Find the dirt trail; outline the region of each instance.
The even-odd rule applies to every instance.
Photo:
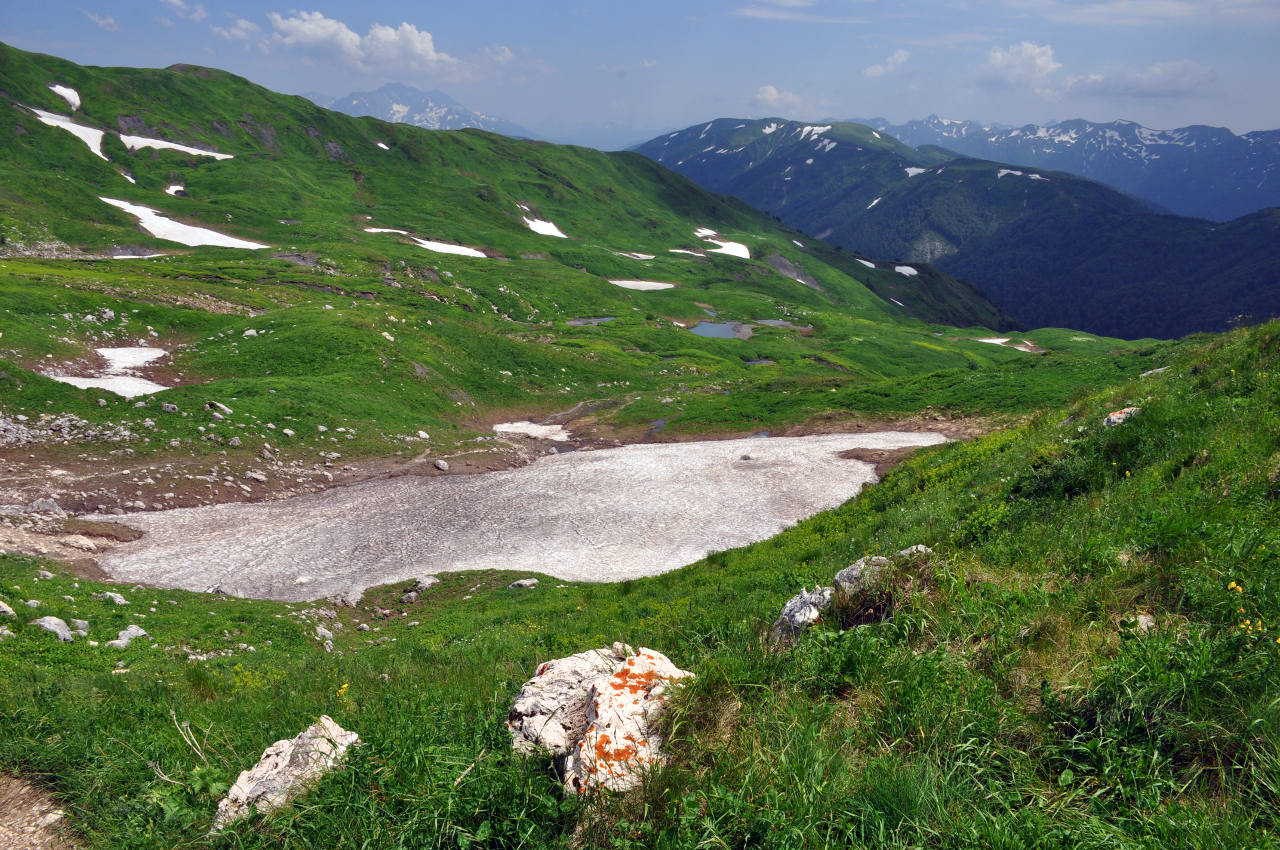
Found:
[[[800,519],[842,503],[876,478],[871,464],[840,455],[854,449],[885,451],[944,442],[937,433],[880,432],[638,445],[546,456],[523,468],[467,476],[407,477],[379,480],[280,501],[183,509],[115,518],[147,532],[141,540],[119,546],[99,559],[103,569],[118,580],[203,591],[216,588],[233,595],[299,601],[443,571],[490,569],[532,570],[568,580],[613,581],[665,572],[717,551],[767,538]]]
[[[22,780],[0,773],[0,848],[7,850],[73,850],[79,845],[66,837],[62,828],[63,812],[51,794]]]

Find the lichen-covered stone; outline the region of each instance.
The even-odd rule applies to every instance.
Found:
[[[565,763],[565,787],[570,793],[585,794],[596,790],[629,791],[639,786],[648,771],[666,761],[661,749],[662,740],[655,723],[664,713],[672,684],[695,674],[678,668],[662,653],[644,647],[627,658],[612,676],[593,685],[588,702],[586,731]]]
[[[593,650],[546,662],[540,665],[534,676],[524,684],[509,711],[508,726],[513,738],[513,750],[528,755],[543,751],[555,756],[567,756],[581,738],[587,726],[587,705],[593,685],[612,676],[634,650],[619,642],[610,647]]]
[[[358,733],[346,731],[327,715],[322,715],[316,723],[294,738],[279,740],[265,750],[261,759],[253,768],[243,771],[226,796],[219,803],[212,830],[218,830],[248,815],[253,808],[264,815],[283,807],[336,767],[345,756],[348,748],[360,744]]]
[[[1109,413],[1105,418],[1103,423],[1104,427],[1115,427],[1127,421],[1139,412],[1142,408],[1135,406],[1128,406],[1116,411]]]

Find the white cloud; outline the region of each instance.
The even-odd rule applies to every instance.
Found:
[[[212,27],[213,31],[224,38],[232,40],[244,40],[255,36],[260,30],[256,24],[243,18],[238,18],[228,27]]]
[[[408,70],[427,71],[458,66],[458,59],[436,49],[432,35],[406,22],[395,27],[379,24],[372,25],[366,35],[360,36],[341,21],[326,17],[322,12],[297,12],[287,18],[274,11],[267,15],[275,31],[265,46],[284,46],[333,56],[362,71],[370,71],[379,69],[403,71]]]
[[[1064,93],[1089,97],[1145,99],[1166,99],[1209,95],[1217,82],[1215,70],[1187,59],[1155,64],[1141,72],[1098,73],[1068,77],[1063,86]]]
[[[904,49],[897,49],[881,64],[875,64],[863,69],[862,73],[865,78],[878,78],[896,70],[906,63],[910,57],[910,53]]]
[[[493,45],[487,48],[485,52],[490,61],[499,64],[505,64],[511,62],[516,58],[514,53],[507,45]]]
[[[752,104],[758,108],[776,111],[779,115],[792,114],[802,111],[805,107],[805,102],[803,98],[796,94],[779,89],[772,85],[765,85],[760,87],[752,97]]]
[[[1031,86],[1042,85],[1047,78],[1062,67],[1055,59],[1052,46],[1025,41],[1007,48],[994,47],[988,52],[986,64],[980,77],[980,82],[990,88],[1010,88],[1024,85]]]
[[[106,15],[100,15],[84,9],[79,10],[90,20],[99,27],[107,31],[115,31],[119,30],[119,26],[112,16]]]
[[[196,22],[202,21],[206,18],[208,13],[202,4],[198,3],[189,3],[184,0],[160,0],[163,4],[171,8],[178,16],[191,21]]]

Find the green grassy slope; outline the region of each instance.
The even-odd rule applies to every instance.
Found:
[[[1276,212],[1264,211],[1226,224],[1154,213],[1142,202],[1097,183],[1067,174],[957,157],[937,148],[914,150],[861,124],[835,124],[820,134],[800,122],[736,122],[724,119],[651,140],[635,149],[713,190],[729,193],[820,239],[873,256],[934,263],[945,271],[973,281],[1000,306],[1028,326],[1059,325],[1122,337],[1155,336],[1169,338],[1200,330],[1221,330],[1241,320],[1265,320],[1280,311],[1272,284],[1280,279]]]
[[[631,428],[666,419],[668,434],[791,425],[834,411],[873,416],[915,412],[893,389],[907,375],[928,384],[927,398],[962,373],[1017,366],[1027,355],[974,342],[1010,320],[972,288],[925,265],[912,278],[808,240],[734,199],[711,194],[643,157],[522,141],[479,132],[438,133],[330,112],[210,68],[97,69],[0,46],[0,151],[0,255],[0,385],[9,415],[69,412],[93,423],[123,424],[137,435],[133,452],[217,452],[238,435],[245,455],[284,441],[266,423],[294,429],[286,453],[333,442],[318,426],[359,425],[345,452],[371,454],[403,448],[404,437],[425,429],[443,444],[465,438],[491,414],[545,415],[584,402],[607,402],[606,423]],[[218,432],[193,415],[155,419],[157,399],[144,409],[105,393],[70,389],[37,373],[87,364],[93,347],[134,344],[139,338],[170,349],[168,400],[187,411],[232,398],[248,418]],[[272,245],[264,251],[182,246],[149,236],[101,195],[157,208],[177,220]],[[1028,398],[985,398],[968,409],[1019,410],[1044,391],[1059,399],[1080,369],[1106,379],[1116,364],[1063,350],[1064,370],[1044,369]],[[68,114],[70,107],[47,87],[55,82],[76,88],[83,101],[73,120],[106,130],[103,161],[70,132],[35,121],[27,106]],[[794,329],[754,324],[752,339],[705,339],[686,329],[713,316],[725,322],[789,321]],[[234,155],[222,161],[174,150],[125,149],[118,130]],[[432,252],[395,233],[368,233],[370,227],[404,230],[415,237],[479,248],[484,259]],[[696,228],[709,227],[750,250],[751,260],[710,252]],[[613,286],[609,279],[659,280],[675,288],[641,293]],[[121,246],[167,255],[147,260],[102,258]],[[569,238],[534,233],[525,218],[554,221]],[[609,316],[614,321],[595,327],[570,327],[574,318]]]
[[[979,440],[920,451],[862,497],[765,542],[724,553],[665,576],[613,585],[544,584],[532,593],[508,590],[509,575],[451,575],[413,606],[394,605],[400,586],[373,592],[361,610],[342,612],[336,654],[324,654],[292,606],[123,587],[128,609],[90,599],[104,585],[66,577],[34,582],[38,562],[0,556],[0,596],[20,611],[28,597],[44,601],[40,613],[89,619],[94,638],[139,621],[154,637],[114,655],[80,641],[65,646],[19,622],[0,652],[0,767],[40,777],[63,796],[72,823],[96,847],[202,845],[218,794],[268,744],[328,713],[364,739],[347,765],[287,813],[235,827],[218,847],[693,847],[1273,847],[1280,777],[1277,573],[1280,541],[1276,512],[1280,324],[1220,337],[1193,339],[1140,365],[1168,370],[1079,393],[1075,402]],[[584,805],[562,797],[549,762],[512,757],[504,720],[511,697],[540,661],[618,640],[659,648],[699,678],[679,695],[669,724],[671,761],[641,792]],[[761,639],[785,599],[866,553],[887,553],[920,541],[937,552],[930,564],[891,575],[865,624],[842,631],[834,617],[779,655]],[[1102,428],[1103,414],[1130,403],[1143,410],[1120,428]],[[188,650],[230,652],[208,661],[187,661]],[[175,724],[189,723],[198,746],[185,744]],[[395,609],[389,621],[370,616],[375,603]],[[1136,627],[1139,613],[1154,617],[1149,633]],[[358,633],[355,622],[371,622],[379,633]]]

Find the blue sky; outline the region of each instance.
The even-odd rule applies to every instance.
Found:
[[[1280,128],[1280,0],[778,0],[619,3],[612,0],[400,2],[373,0],[286,5],[208,0],[133,0],[122,2],[48,0],[40,3],[6,3],[0,11],[0,39],[21,48],[59,55],[84,64],[150,66],[189,62],[225,68],[278,91],[340,95],[394,81],[443,90],[473,109],[512,120],[551,139],[610,147],[636,143],[660,132],[717,117],[770,116],[805,119],[884,116],[895,123],[934,114],[1018,125],[1074,117],[1135,120],[1159,130],[1195,123],[1227,126],[1236,131]]]

